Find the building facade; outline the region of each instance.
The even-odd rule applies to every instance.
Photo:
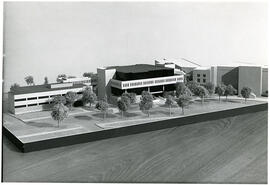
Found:
[[[50,109],[52,106],[52,101],[55,96],[65,96],[67,92],[72,91],[78,93],[76,94],[81,94],[85,85],[81,84],[65,83],[54,83],[56,84],[40,85],[32,86],[20,87],[8,93],[9,107],[9,111],[14,114],[19,114],[23,113],[41,111]]]
[[[125,66],[118,66],[103,68],[97,68],[98,76],[98,96],[101,100],[106,95],[107,97],[114,96],[121,96],[125,92],[131,92],[135,93],[139,95],[144,91],[148,91],[153,94],[160,94],[166,91],[171,91],[175,90],[175,84],[178,82],[184,82],[184,73],[175,73],[175,69],[170,67],[166,67],[153,65],[141,64]]]

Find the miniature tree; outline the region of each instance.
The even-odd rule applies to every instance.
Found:
[[[182,113],[184,116],[184,108],[189,105],[189,103],[191,100],[191,96],[185,94],[180,96],[179,97],[177,100],[177,102],[178,106],[182,108]]]
[[[95,75],[94,74],[93,72],[85,72],[84,74],[83,72],[83,77],[88,77],[90,78]]]
[[[63,121],[66,117],[67,119],[68,113],[68,108],[61,103],[57,103],[59,104],[55,104],[52,109],[51,116],[52,118],[58,122],[58,126],[59,128],[59,123]]]
[[[121,99],[127,106],[128,108],[130,106],[131,102],[130,96],[129,93],[123,93],[121,97]]]
[[[220,101],[220,97],[224,95],[225,90],[226,86],[222,84],[220,85],[221,84],[217,85],[216,89],[215,87],[215,92],[218,94],[219,98],[219,103]]]
[[[52,101],[52,102],[54,105],[59,104],[63,103],[61,104],[65,105],[66,103],[66,98],[63,96],[58,95],[54,97]]]
[[[226,100],[227,102],[227,97],[230,95],[234,95],[236,93],[236,89],[230,84],[225,88],[224,95],[226,96]]]
[[[129,93],[128,93],[130,100],[131,105],[132,104],[136,103],[136,93],[131,93],[133,92]]]
[[[65,74],[59,74],[57,77],[56,81],[59,83],[60,83],[65,79],[67,79],[67,75]]]
[[[207,89],[202,86],[198,86],[196,89],[195,94],[194,92],[195,95],[200,97],[201,98],[201,102],[203,105],[204,99],[207,95],[208,96],[209,93]]]
[[[70,91],[65,95],[66,102],[67,108],[68,106],[70,110],[71,110],[75,101],[77,100],[78,96],[76,92]]]
[[[128,109],[128,106],[124,100],[122,99],[118,100],[117,103],[118,108],[121,112],[121,117],[123,118],[124,111],[125,113]]]
[[[27,76],[26,75],[25,80],[28,86],[29,85],[34,85],[34,81],[33,76]]]
[[[179,82],[175,84],[176,90],[176,97],[178,97],[183,94],[184,94],[186,86],[185,85],[183,82]]]
[[[190,81],[186,83],[186,85],[193,94],[195,94],[195,92],[197,88],[199,85],[198,83],[193,81]]]
[[[95,102],[97,99],[97,98],[96,94],[92,91],[90,87],[88,87],[83,91],[82,100],[84,104],[85,104],[89,103],[90,105],[91,108],[91,104]]]
[[[148,115],[148,117],[150,116],[150,112],[149,111],[153,106],[153,97],[149,92],[145,91],[143,91],[142,94],[141,100],[139,104],[140,109],[143,113],[144,112],[146,111]]]
[[[83,72],[83,77],[86,77],[91,78],[92,83],[93,82],[97,81],[98,77],[98,75],[92,72],[85,72],[84,74]]]
[[[247,97],[248,99],[251,93],[251,89],[248,87],[243,87],[241,91],[241,95],[245,98],[245,104],[247,99]]]
[[[208,90],[210,97],[213,93],[214,95],[215,89],[215,85],[213,83],[209,82],[208,82],[203,86]]]
[[[171,116],[171,107],[174,103],[174,100],[172,96],[170,95],[168,95],[165,102],[165,105],[169,106],[169,112],[170,114],[169,115]]]
[[[15,82],[12,86],[11,84],[10,91],[15,91],[18,87],[19,89],[20,85],[16,83]]]
[[[49,83],[48,81],[48,77],[45,77],[44,79],[44,83],[45,85]]]
[[[101,110],[99,111],[103,112],[103,119],[107,118],[106,117],[106,114],[108,110],[109,105],[108,104],[106,101],[102,100],[98,101],[98,103],[96,105],[96,109]]]

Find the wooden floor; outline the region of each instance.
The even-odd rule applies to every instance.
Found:
[[[66,182],[170,182],[233,183],[267,183],[267,111],[264,111],[215,121],[211,121],[151,132],[104,140],[95,142],[76,145],[28,153],[20,153],[4,136],[3,143],[3,181]]]

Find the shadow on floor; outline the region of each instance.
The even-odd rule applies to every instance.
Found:
[[[122,115],[125,117],[135,117],[141,115],[139,113],[127,112],[126,112]],[[120,116],[121,116],[121,113],[115,113]]]
[[[74,118],[81,120],[92,120],[92,117],[84,115],[77,115],[79,116],[74,116]]]
[[[57,126],[57,122],[54,124],[43,122],[44,123],[29,121],[31,122],[25,122],[26,125],[27,123],[27,125],[41,128],[47,127],[51,127],[58,128]]]
[[[94,116],[99,118],[103,118],[104,116],[104,114],[102,113],[98,113],[94,114],[91,114]],[[106,114],[106,118],[113,118],[118,117],[116,115],[112,114],[108,113],[110,114]]]

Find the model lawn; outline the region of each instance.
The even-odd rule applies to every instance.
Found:
[[[160,120],[169,120],[173,118],[181,117],[219,111],[255,105],[265,103],[268,99],[250,99],[245,103],[244,99],[236,96],[229,96],[227,102],[223,97],[220,102],[217,95],[210,98],[206,98],[202,104],[201,99],[197,98],[193,99],[188,106],[185,107],[185,113],[183,114],[182,110],[175,101],[171,108],[165,104],[166,99],[157,96],[153,102],[153,107],[149,110],[149,114],[140,110],[139,103],[131,104],[126,112],[121,112],[116,105],[109,104],[105,119],[103,112],[97,110],[93,104],[92,104],[90,108],[89,104],[81,107],[75,107],[70,110],[67,118],[62,121],[58,127],[57,122],[51,118],[51,111],[34,112],[17,115],[13,115],[6,113],[4,115],[4,127],[10,131],[14,135],[23,143],[31,142],[55,138],[80,134],[105,130],[142,124],[153,122]],[[171,112],[170,114],[169,108]]]

